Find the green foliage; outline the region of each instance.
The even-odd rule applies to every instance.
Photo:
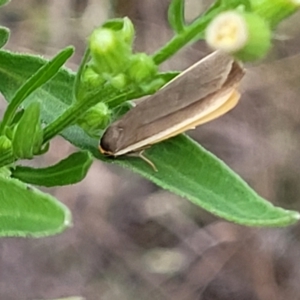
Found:
[[[49,167],[43,168],[34,168],[23,166],[16,166],[15,168],[11,168],[11,176],[20,180],[24,182],[40,186],[44,186],[48,187],[59,186],[74,184],[82,180],[86,176],[87,172],[93,161],[92,156],[88,151],[84,151],[78,152],[72,154],[68,157],[55,165]]]
[[[299,213],[275,207],[258,195],[236,174],[231,170],[220,160],[185,135],[180,136],[170,139],[152,147],[145,152],[146,157],[157,166],[158,172],[154,171],[151,167],[139,158],[125,158],[111,159],[112,162],[127,168],[138,173],[163,188],[183,197],[200,206],[211,213],[226,219],[240,224],[252,226],[285,226],[296,222],[299,218]],[[82,137],[82,140],[77,141],[82,147],[91,151],[96,158],[101,159],[103,158],[94,147],[93,142]],[[68,139],[68,135],[64,136]]]
[[[10,2],[10,0],[0,0],[0,6],[2,6]]]
[[[103,26],[96,29],[89,39],[89,44],[76,75],[61,67],[74,51],[72,47],[66,48],[49,62],[37,56],[13,53],[8,51],[0,50],[0,90],[9,104],[0,125],[0,177],[0,187],[1,191],[0,204],[4,213],[0,215],[0,236],[44,236],[59,232],[70,225],[70,212],[56,200],[48,195],[28,186],[22,182],[38,185],[53,186],[77,183],[84,178],[92,162],[91,154],[98,159],[120,165],[140,174],[163,188],[186,198],[214,214],[240,224],[255,226],[284,226],[295,222],[300,218],[298,213],[275,207],[255,193],[246,183],[220,160],[184,135],[173,138],[146,150],[146,155],[156,166],[159,172],[155,172],[145,162],[137,158],[125,157],[110,159],[103,156],[98,150],[99,139],[93,137],[95,132],[100,134],[109,117],[116,119],[131,107],[126,101],[153,93],[176,76],[178,72],[158,73],[157,65],[169,58],[190,42],[203,37],[207,25],[221,12],[228,10],[251,11],[251,1],[225,0],[218,0],[205,12],[188,25],[184,21],[184,1],[172,0],[168,13],[170,25],[175,31],[174,37],[164,46],[151,56],[133,53],[132,47],[134,35],[134,28],[129,18],[108,20]],[[83,151],[74,154],[53,166],[37,169],[16,165],[19,158],[29,158],[47,152],[50,139],[59,134]],[[0,27],[0,45],[6,44],[7,36]],[[80,124],[91,136],[87,135],[81,127],[74,124]],[[0,5],[8,1],[0,1]]]
[[[263,18],[269,23],[272,28],[274,28],[283,20],[294,14],[299,9],[300,5],[299,1],[289,0],[251,0],[251,6],[254,13],[256,13]]]
[[[182,136],[164,142],[154,146],[146,151],[146,155],[158,167],[158,172],[154,172],[145,162],[137,158],[130,158],[108,159],[102,156],[97,149],[98,139],[94,139],[86,135],[82,129],[75,126],[73,126],[62,132],[62,135],[73,144],[79,148],[89,150],[96,158],[115,163],[129,168],[154,182],[163,188],[167,189],[189,199],[196,204],[215,214],[235,222],[247,225],[260,226],[280,226],[292,223],[297,220],[297,214],[293,212],[285,211],[279,208],[275,208],[252,191],[250,187],[245,183],[218,159],[186,137]],[[44,108],[41,110],[48,113],[41,116],[45,123],[51,122],[58,115],[62,114],[64,110],[68,107],[61,99],[55,97],[58,92],[49,93],[43,93],[45,98],[41,104]],[[67,81],[70,74],[63,72],[61,76],[53,78],[52,84]],[[9,93],[9,86],[4,89],[0,87],[1,91],[4,95]],[[32,96],[32,101],[38,101],[40,95]],[[72,86],[66,87],[71,95],[72,91]],[[50,105],[53,101],[60,104],[56,106]],[[34,65],[34,58],[30,58],[30,64]],[[13,75],[6,80],[14,81]],[[27,173],[27,179],[31,174]],[[57,109],[61,106],[61,110]],[[3,75],[8,72],[3,72]]]
[[[0,48],[2,48],[7,42],[8,41],[10,32],[9,31],[7,28],[3,27],[0,26]]]
[[[73,47],[69,47],[60,52],[55,58],[48,62],[44,65],[36,72],[18,89],[5,112],[3,119],[0,126],[0,134],[3,134],[6,128],[4,127],[12,125],[10,123],[14,117],[20,105],[28,96],[45,83],[49,80],[57,73],[60,68],[73,53],[74,51]],[[14,68],[18,68],[17,64]]]
[[[1,204],[0,227],[0,236],[14,236],[27,237],[25,236],[40,237],[56,234],[71,226],[71,215],[69,209],[53,197],[25,184],[18,180],[6,177],[0,175]]]
[[[42,145],[43,139],[43,135],[40,117],[40,106],[39,102],[33,102],[27,107],[19,122],[17,124],[14,129],[12,143],[13,154],[16,158],[23,159],[29,159],[33,158],[34,154],[38,152]]]

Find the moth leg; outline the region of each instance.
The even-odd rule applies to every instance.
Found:
[[[139,152],[138,155],[138,156],[152,167],[155,172],[156,172],[158,171],[154,163],[148,159],[148,158],[143,155],[144,150],[143,150]]]
[[[140,149],[139,149],[134,152],[127,153],[126,155],[130,157],[138,157],[142,159],[144,161],[149,165],[150,165],[155,172],[159,171],[158,170],[153,162],[149,159],[143,155],[144,151],[152,145],[148,145],[144,147]]]

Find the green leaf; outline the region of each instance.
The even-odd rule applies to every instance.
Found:
[[[22,102],[32,93],[53,77],[58,72],[61,67],[66,61],[73,53],[74,51],[73,47],[68,47],[63,50],[51,60],[41,66],[41,68],[32,75],[32,73],[30,79],[23,83],[23,85],[18,89],[6,110],[4,114],[3,120],[0,127],[0,133],[4,130],[6,125],[10,125],[11,120],[14,118],[15,113]],[[14,70],[16,67],[20,68],[24,67],[24,63],[27,61],[24,61],[23,64],[13,66]],[[5,65],[6,62],[2,61],[1,62],[0,68]],[[26,74],[26,70],[24,73]]]
[[[168,13],[168,19],[169,23],[172,28],[176,33],[180,33],[183,32],[185,27],[184,10],[185,1],[183,0],[172,0],[172,1],[169,6]]]
[[[299,217],[298,213],[277,208],[259,196],[237,175],[218,159],[190,139],[182,135],[154,146],[145,151],[145,155],[156,165],[158,172],[154,172],[150,166],[140,159],[129,157],[122,157],[118,159],[109,159],[102,156],[97,149],[99,141],[86,135],[82,129],[76,126],[72,126],[63,131],[62,135],[73,144],[82,149],[88,150],[99,159],[115,163],[130,169],[142,175],[163,188],[171,191],[186,198],[214,214],[240,224],[255,226],[283,226],[291,224],[297,221]],[[72,78],[71,74],[61,71],[58,76],[42,87],[39,92],[32,95],[31,100],[36,101],[41,98],[43,99],[42,119],[48,124],[66,109],[66,103],[72,99]],[[21,83],[22,79],[20,69],[15,70],[14,64],[6,62],[6,69],[0,67],[0,90],[8,100],[13,93],[11,89]],[[11,54],[11,61],[19,61],[23,71],[28,72],[24,65],[36,66],[39,59],[24,57]],[[8,53],[0,51],[0,62]],[[63,98],[59,92],[63,92]]]
[[[0,0],[0,6],[2,6],[10,2],[10,0]]]
[[[163,79],[164,82],[166,83],[173,79],[181,73],[178,71],[170,71],[168,72],[162,72],[157,75],[157,77]]]
[[[12,177],[17,178],[22,181],[28,183],[36,185],[49,187],[66,185],[70,184],[74,184],[82,180],[86,176],[87,172],[93,161],[92,155],[87,151],[83,151],[81,152],[77,152],[72,154],[67,158],[61,161],[55,165],[45,168],[34,168],[22,166],[18,166],[11,169]]]
[[[23,183],[18,180],[0,176],[0,205],[1,209],[0,220],[0,236],[40,237],[52,235],[62,232],[66,228],[71,226],[71,214],[67,207],[58,201],[53,197]]]
[[[2,48],[7,42],[9,38],[10,32],[8,28],[0,26],[0,48]]]
[[[1,167],[3,168],[0,168],[0,176],[9,177],[11,176],[11,172],[9,168],[5,167]]]
[[[132,170],[140,174],[163,188],[183,197],[188,199],[195,204],[216,215],[225,219],[239,224],[251,226],[284,226],[292,224],[298,221],[300,216],[298,212],[285,210],[281,208],[275,207],[270,203],[261,197],[253,190],[236,174],[220,160],[185,135],[181,135],[153,146],[145,151],[144,154],[150,161],[154,163],[158,171],[156,172],[146,163],[139,158],[127,157],[123,157],[116,159],[111,159],[112,162]],[[103,160],[103,158],[94,146],[95,141],[88,140],[82,137],[82,141],[76,140],[75,143],[86,149],[90,149],[95,157]],[[74,143],[74,139],[73,134],[64,134],[65,137]]]
[[[26,109],[15,129],[12,142],[13,154],[18,158],[32,158],[36,152],[40,149],[43,139],[43,132],[41,124],[40,115],[40,102],[32,102]]]
[[[41,68],[45,68],[51,66],[50,61],[46,60],[39,56],[27,54],[16,53],[6,50],[0,50],[0,67],[1,89],[5,92],[4,96],[11,102],[18,89]],[[25,102],[30,104],[31,100],[36,101],[36,99],[43,99],[52,101],[59,100],[54,104],[53,108],[61,102],[65,104],[70,105],[73,99],[70,90],[73,85],[74,80],[74,76],[72,72],[68,71],[64,68],[61,68],[59,72],[54,76],[55,80],[50,80],[39,89],[35,90],[32,98],[29,94],[30,100]],[[71,55],[70,51],[67,47],[66,51]]]

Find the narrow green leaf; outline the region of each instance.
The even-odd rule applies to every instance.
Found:
[[[139,158],[127,157],[121,157],[117,159],[110,159],[110,161],[130,169],[136,172],[165,189],[170,191],[187,199],[215,215],[239,224],[251,226],[273,226],[277,227],[290,225],[298,221],[300,216],[298,212],[285,210],[275,206],[261,197],[253,190],[243,180],[221,161],[185,135],[181,135],[153,146],[145,151],[144,155],[154,163],[158,171],[156,172],[146,163]],[[72,132],[64,134],[64,137],[76,145],[86,149],[90,149],[94,156],[103,161],[103,156],[98,152],[95,146],[96,141],[89,140],[81,135],[82,140],[79,141],[78,130],[76,134],[77,140],[74,139],[75,134]]]
[[[50,63],[38,56],[15,53],[5,50],[0,50],[0,90],[9,103],[13,100],[16,92],[28,79],[40,69],[47,66]],[[42,116],[46,116],[46,119],[53,121],[53,112],[57,111],[55,118],[72,103],[73,98],[71,93],[74,81],[74,74],[62,67],[59,72],[50,80],[33,93],[29,95],[24,104],[28,106],[30,103],[42,100],[41,106]]]
[[[2,48],[7,42],[9,38],[10,32],[8,28],[0,26],[0,48]]]
[[[233,172],[214,156],[190,139],[183,135],[169,140],[154,146],[146,150],[145,155],[158,167],[158,172],[154,172],[145,162],[138,158],[126,157],[115,159],[109,159],[102,156],[97,149],[99,141],[86,135],[82,129],[76,126],[72,126],[63,131],[62,135],[73,144],[79,148],[88,150],[99,159],[112,162],[133,170],[160,186],[188,199],[212,213],[231,221],[241,224],[255,226],[283,226],[291,224],[297,221],[299,217],[298,213],[277,208],[273,206],[254,192],[240,177]],[[37,101],[39,97],[43,99],[42,119],[48,124],[65,110],[68,102],[72,100],[72,86],[70,82],[75,79],[68,73],[61,71],[58,76],[54,78],[31,97],[31,101]],[[15,70],[14,63],[6,62],[5,68],[0,66],[0,90],[8,100],[12,93],[12,88],[20,83],[22,77],[19,69]],[[24,73],[28,72],[25,67],[35,66],[41,60],[11,54],[11,62],[19,61]],[[6,52],[0,51],[0,61],[7,56]],[[65,96],[62,96],[59,91]]]
[[[0,0],[0,6],[2,6],[10,2],[10,0]]]
[[[0,127],[0,132],[4,132],[3,131],[6,125],[10,125],[10,122],[13,118],[15,113],[19,106],[28,96],[45,83],[53,77],[58,72],[61,67],[66,61],[73,53],[74,51],[73,47],[68,47],[63,50],[51,60],[45,64],[34,74],[18,89],[6,110],[4,114],[3,120]],[[23,66],[17,66],[21,68]],[[1,65],[2,67],[2,60]]]
[[[172,0],[172,1],[169,6],[168,13],[168,19],[169,23],[173,30],[177,33],[180,33],[185,30],[183,29],[185,28],[184,9],[185,1],[183,0]]]
[[[41,124],[40,113],[40,102],[32,102],[26,109],[15,129],[12,142],[12,146],[14,155],[18,158],[28,158],[28,159],[33,157],[35,152],[38,151],[41,146],[43,139],[43,133]]]
[[[11,176],[11,172],[9,168],[5,167],[1,167],[3,168],[0,168],[0,176],[9,177]]]
[[[52,235],[62,232],[66,228],[71,226],[71,215],[69,209],[53,197],[23,183],[18,180],[0,176],[0,205],[1,209],[0,220],[0,236],[40,237]]]
[[[166,83],[173,79],[181,73],[178,71],[170,71],[168,72],[162,72],[157,75],[157,77],[163,79],[165,83]]]
[[[81,152],[77,152],[72,154],[67,158],[61,161],[57,164],[46,168],[34,168],[22,166],[18,166],[11,169],[12,177],[17,178],[22,181],[28,183],[36,185],[49,187],[66,185],[70,184],[74,184],[82,180],[86,176],[87,172],[93,161],[92,155],[87,151],[83,151]]]

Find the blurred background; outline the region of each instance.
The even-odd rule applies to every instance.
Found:
[[[279,229],[248,228],[230,223],[212,216],[184,199],[162,190],[150,182],[124,169],[95,161],[84,181],[76,185],[44,190],[55,196],[70,208],[74,217],[74,227],[57,236],[39,239],[4,238],[0,240],[0,300],[50,299],[75,295],[91,300],[127,300],[131,299],[184,300],[231,300],[300,299],[300,224]],[[300,12],[281,24],[274,37],[274,47],[265,61],[251,65],[241,88],[243,95],[239,106],[224,117],[198,128],[190,133],[197,141],[221,158],[240,175],[261,195],[276,205],[300,211],[300,54]],[[75,71],[85,48],[85,41],[92,30],[110,17],[129,16],[136,27],[135,50],[152,53],[173,36],[166,19],[169,0],[13,0],[10,4],[0,9],[0,24],[11,29],[11,38],[5,48],[14,51],[39,54],[50,57],[67,45],[75,45],[76,52],[67,65]],[[209,51],[204,42],[199,42],[188,47],[162,65],[162,69],[182,70],[201,58]],[[76,149],[59,137],[52,141],[50,152],[45,156],[36,159],[34,163],[40,167],[55,163]],[[208,6],[211,1],[187,0],[186,5],[186,17],[189,22]],[[1,99],[1,115],[5,106],[5,100]]]

